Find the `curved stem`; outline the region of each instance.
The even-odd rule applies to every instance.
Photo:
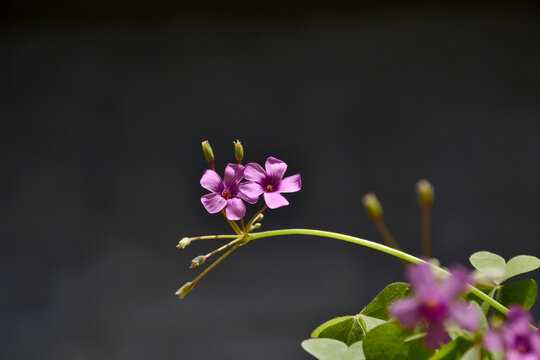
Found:
[[[247,240],[250,241],[260,238],[285,235],[310,235],[331,238],[345,241],[371,248],[388,254],[409,262],[416,263],[427,263],[427,262],[417,257],[408,254],[402,251],[371,241],[351,236],[333,232],[309,229],[285,229],[281,230],[266,231],[255,233],[251,233],[247,235]],[[469,286],[469,291],[489,304],[494,308],[504,314],[508,312],[507,308],[492,298],[473,286]],[[437,266],[430,264],[438,273],[449,274],[449,272]]]

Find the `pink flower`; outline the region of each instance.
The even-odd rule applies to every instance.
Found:
[[[449,337],[444,327],[445,321],[452,320],[463,328],[472,331],[478,327],[480,319],[476,309],[459,299],[459,295],[464,292],[471,281],[466,269],[454,266],[449,277],[443,281],[437,281],[429,264],[423,263],[410,266],[407,272],[407,276],[413,290],[415,297],[398,300],[391,305],[389,310],[392,316],[396,317],[399,323],[406,328],[414,328],[418,323],[427,322],[427,334],[424,340],[424,345],[428,348],[435,348],[448,341]]]
[[[226,217],[230,220],[238,220],[244,217],[246,212],[246,207],[242,200],[252,204],[257,203],[258,197],[251,197],[245,190],[246,183],[240,183],[243,176],[243,166],[239,164],[233,164],[231,163],[226,166],[224,180],[213,170],[206,170],[201,177],[200,183],[202,187],[212,192],[201,197],[201,201],[206,210],[210,213],[218,213],[225,207]]]
[[[511,306],[507,316],[507,320],[505,325],[500,331],[496,330],[489,330],[484,336],[483,342],[486,349],[496,352],[501,351],[506,351],[505,360],[540,360],[540,333],[531,329],[532,318],[530,314],[525,311],[518,306]]]
[[[293,175],[285,178],[283,176],[287,168],[287,164],[279,159],[272,157],[268,157],[265,164],[265,170],[258,163],[250,163],[245,166],[244,172],[244,176],[248,181],[245,185],[244,189],[246,194],[253,198],[258,197],[263,194],[266,205],[271,209],[275,209],[289,204],[286,198],[281,195],[281,193],[290,193],[299,191],[301,188],[301,179],[300,174]]]

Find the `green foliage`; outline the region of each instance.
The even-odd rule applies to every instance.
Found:
[[[344,316],[342,317],[335,318],[322,324],[313,331],[311,335],[314,338],[325,338],[338,340],[342,342],[346,345],[350,345],[363,339],[366,332],[363,328],[357,316]]]
[[[376,318],[383,320],[389,320],[388,307],[392,302],[402,297],[409,296],[411,292],[407,283],[401,282],[397,282],[389,285],[378,294],[371,303],[364,308],[361,312],[361,314]]]
[[[302,347],[309,353],[320,360],[365,360],[363,351],[362,342],[358,342],[348,347],[345,343],[332,339],[310,339],[302,342]]]
[[[388,310],[388,306],[394,301],[399,298],[409,295],[410,292],[408,284],[401,282],[395,283],[389,285],[378,294],[371,303],[362,310],[360,314],[347,316],[337,317],[322,324],[315,329],[311,335],[314,338],[326,338],[338,340],[349,346],[363,339],[367,333],[377,326],[382,324],[389,319]]]
[[[471,263],[477,270],[482,271],[487,271],[493,269],[499,269],[504,270],[506,263],[503,257],[499,255],[486,251],[481,251],[475,253],[471,255],[469,259]]]
[[[472,341],[463,337],[457,337],[457,338],[445,345],[441,347],[439,351],[434,354],[429,360],[456,360],[461,359],[461,356],[465,354],[472,347],[473,343]]]
[[[531,308],[535,301],[537,294],[537,285],[535,281],[531,279],[525,279],[506,285],[502,285],[499,289],[497,295],[497,301],[506,306],[511,304],[515,304],[519,305],[528,311]]]
[[[493,269],[503,270],[504,276],[500,279],[496,283],[500,283],[513,277],[518,275],[538,269],[540,266],[540,259],[534,256],[524,255],[520,255],[513,258],[507,262],[499,255],[486,251],[482,251],[474,253],[470,257],[470,262],[475,268],[481,272],[487,272]]]
[[[364,354],[367,360],[403,360],[408,359],[410,345],[404,341],[410,336],[410,332],[407,332],[394,322],[388,322],[388,323],[378,326],[368,333],[363,341]]]
[[[509,260],[505,267],[505,275],[502,281],[504,281],[512,277],[528,272],[538,269],[540,266],[540,259],[534,256],[524,255],[519,255]]]

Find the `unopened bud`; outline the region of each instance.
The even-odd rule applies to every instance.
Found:
[[[264,217],[264,214],[260,213],[262,214],[260,214],[256,217],[255,221],[262,221]]]
[[[256,223],[252,226],[251,230],[259,229],[261,227],[261,223]]]
[[[190,268],[194,268],[199,266],[203,264],[205,262],[206,258],[203,256],[198,256],[194,258],[191,263]]]
[[[214,156],[213,151],[208,141],[206,140],[201,143],[204,156],[207,162],[212,165],[214,161]]]
[[[238,139],[236,142],[232,142],[234,143],[235,157],[238,163],[241,163],[244,156],[244,152],[243,147],[240,141]]]
[[[177,246],[177,248],[182,249],[189,245],[191,243],[191,239],[189,237],[185,237],[181,239],[181,240]]]
[[[362,201],[369,217],[373,220],[375,220],[381,218],[383,214],[383,210],[377,198],[374,193],[370,192],[363,197]]]
[[[434,193],[433,186],[426,180],[420,180],[416,185],[416,189],[418,201],[420,205],[430,205],[433,203],[434,199]]]
[[[175,295],[179,296],[180,299],[183,299],[185,296],[187,294],[192,290],[193,286],[192,282],[188,282],[182,286],[175,294]]]

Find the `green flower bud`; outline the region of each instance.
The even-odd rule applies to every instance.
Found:
[[[383,214],[383,210],[377,198],[374,193],[371,192],[367,194],[362,198],[362,201],[369,217],[373,220],[381,218]]]
[[[201,143],[204,156],[206,160],[209,164],[213,164],[214,160],[214,156],[213,151],[208,141],[206,140]]]
[[[206,258],[203,256],[197,256],[197,257],[193,259],[191,263],[190,268],[194,268],[199,266],[203,264],[205,262]]]
[[[416,185],[416,189],[418,201],[420,205],[430,205],[433,203],[434,199],[434,193],[433,186],[426,180],[420,180]]]
[[[235,157],[238,163],[241,163],[244,156],[244,152],[243,147],[240,141],[238,139],[237,141],[232,143],[234,143],[235,155]]]
[[[264,217],[264,214],[260,213],[262,214],[259,214],[255,220],[256,221],[262,221]]]
[[[189,245],[191,243],[191,239],[189,237],[185,237],[181,239],[181,240],[177,246],[177,248],[182,249]]]
[[[252,226],[251,230],[259,229],[261,227],[261,223],[256,223]]]
[[[193,286],[192,282],[188,282],[182,286],[175,294],[175,295],[179,296],[180,299],[183,299],[185,296],[187,294],[192,290]]]

